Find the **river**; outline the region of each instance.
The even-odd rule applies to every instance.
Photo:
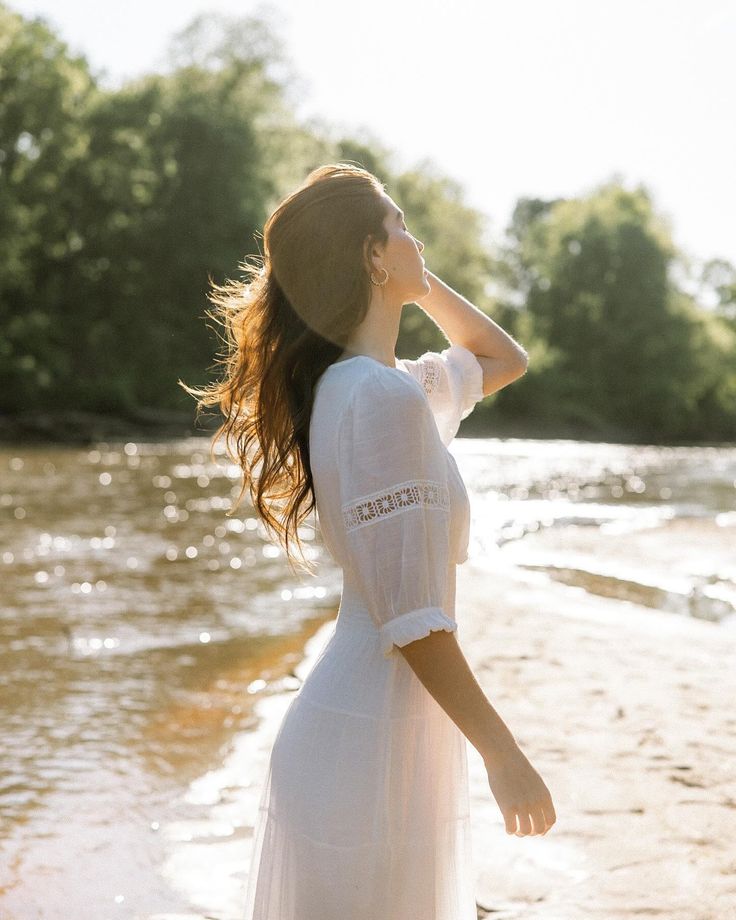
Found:
[[[0,687],[3,751],[0,784],[0,915],[7,920],[102,920],[108,918],[238,917],[248,867],[243,862],[253,829],[237,817],[247,799],[251,811],[265,754],[259,728],[271,699],[275,719],[305,674],[304,646],[318,648],[338,611],[341,577],[311,526],[301,528],[316,575],[295,576],[245,499],[231,517],[226,514],[239,490],[239,470],[220,453],[211,462],[208,439],[197,437],[165,442],[96,443],[93,447],[0,445]],[[736,617],[736,445],[667,447],[556,440],[457,438],[451,447],[467,485],[473,511],[470,553],[474,561],[526,571],[598,595],[713,621],[715,628],[734,628]]]

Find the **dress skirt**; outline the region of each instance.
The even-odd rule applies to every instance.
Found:
[[[359,595],[346,582],[334,631],[284,716],[272,748],[257,815],[246,897],[245,920],[476,920],[465,737],[416,676],[398,649],[387,658],[382,653],[377,629]]]

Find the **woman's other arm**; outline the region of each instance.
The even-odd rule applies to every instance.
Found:
[[[421,682],[483,758],[492,792],[503,815],[507,833],[521,836],[546,833],[557,819],[549,790],[518,746],[512,734],[483,692],[474,675],[458,643],[455,632],[435,631],[398,649]]]

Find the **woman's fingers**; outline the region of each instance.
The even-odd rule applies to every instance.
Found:
[[[543,833],[550,829],[556,823],[556,814],[551,798],[548,801],[543,803],[542,808],[547,827]]]
[[[505,816],[506,832],[516,836],[545,835],[554,824],[557,819],[551,802],[533,807],[523,807]]]
[[[515,833],[516,836],[526,836],[532,834],[532,827],[529,813],[525,809],[518,812],[518,820],[519,828]]]
[[[511,835],[516,833],[517,825],[517,815],[515,810],[511,809],[507,809],[502,813],[504,818],[506,832]]]
[[[543,835],[555,824],[556,817],[549,789],[519,749],[505,757],[485,761],[491,790],[504,818],[506,833],[521,837],[532,835]]]

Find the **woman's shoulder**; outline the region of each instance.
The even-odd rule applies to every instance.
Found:
[[[319,398],[315,398],[320,414],[328,416],[335,423],[344,422],[349,418],[357,419],[369,417],[373,423],[405,421],[411,416],[428,412],[428,407],[425,393],[416,379],[404,369],[397,367],[392,368],[369,356],[359,355],[346,360],[335,362],[324,371],[318,383]]]
[[[425,403],[424,391],[416,379],[403,365],[399,358],[393,368],[367,355],[358,355],[349,359],[337,362],[329,367],[326,373],[331,373],[338,389],[350,396],[355,403],[359,404],[374,400],[388,400],[409,406],[414,405],[420,406]]]

